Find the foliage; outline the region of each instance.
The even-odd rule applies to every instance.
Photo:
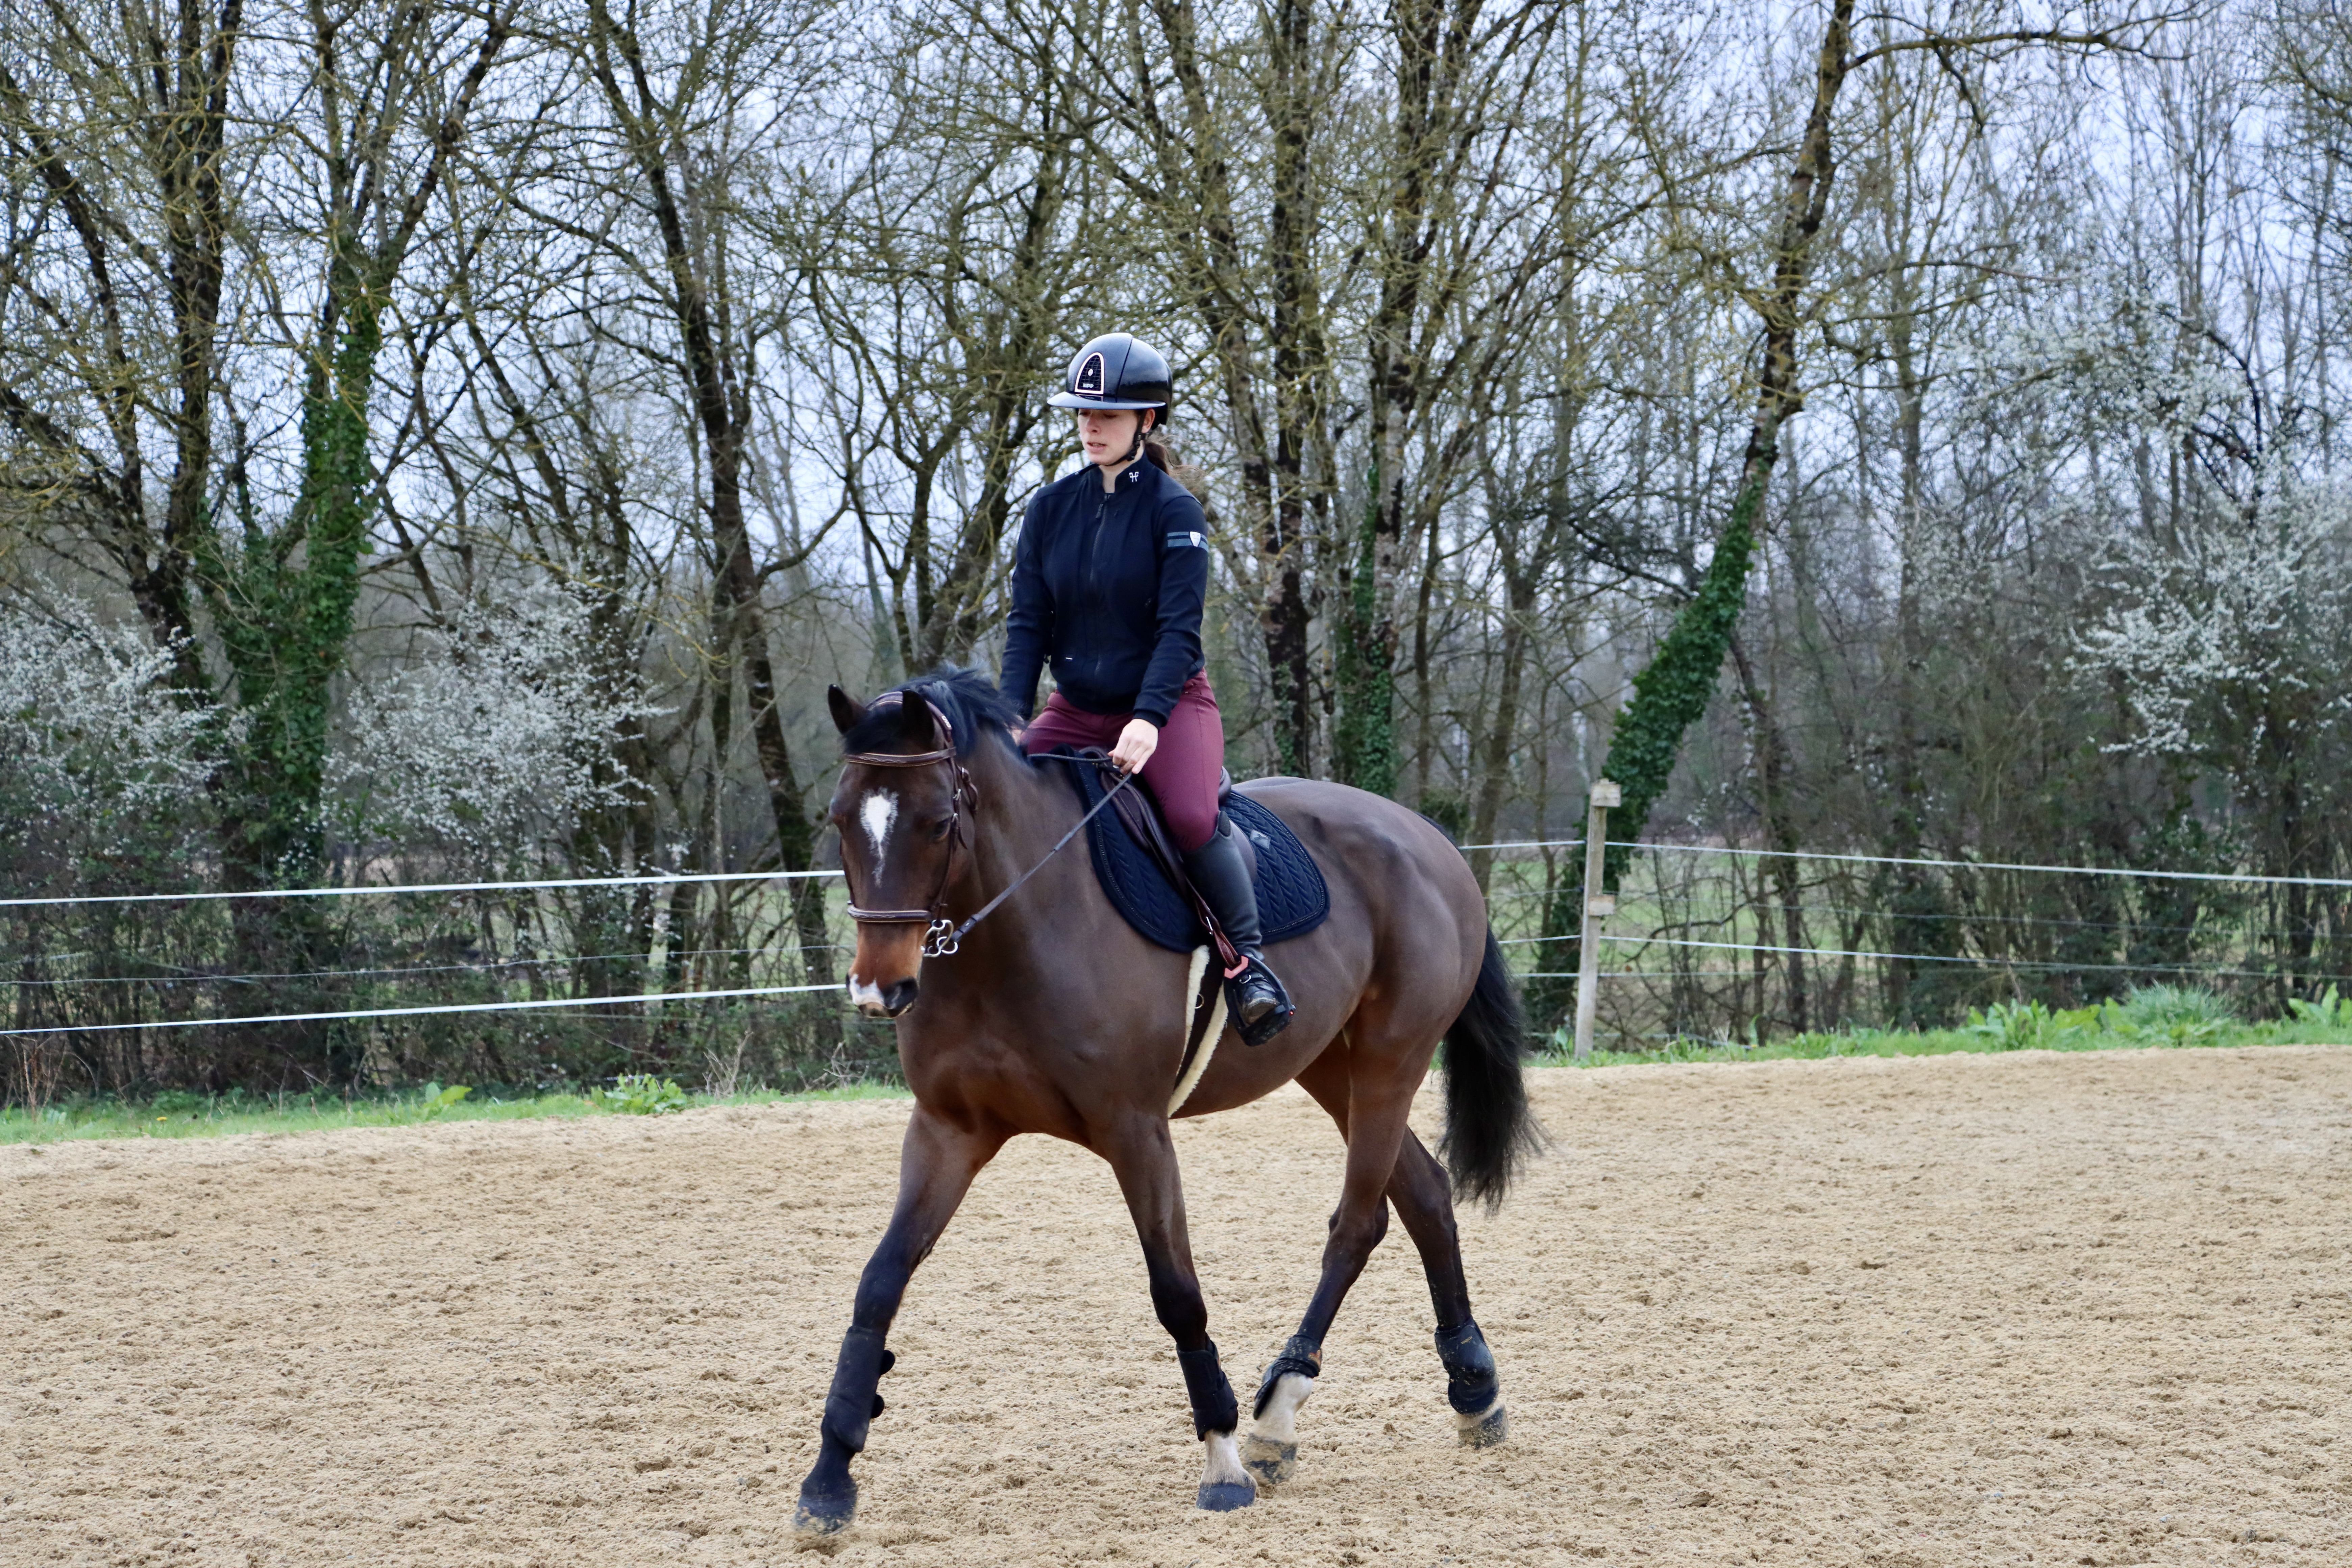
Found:
[[[629,690],[614,690],[597,666],[590,626],[576,597],[547,584],[528,584],[462,611],[445,627],[420,628],[406,659],[351,694],[331,775],[341,825],[349,839],[362,847],[446,848],[457,863],[491,873],[503,865],[535,862],[530,850],[567,834],[584,815],[627,806],[635,796],[630,782],[601,765],[625,728],[658,711]]]
[[[428,1082],[421,1092],[416,1113],[422,1119],[430,1120],[442,1115],[467,1099],[473,1092],[469,1086],[457,1085],[445,1088],[437,1082]]]
[[[651,1074],[626,1074],[617,1077],[612,1089],[593,1088],[589,1092],[589,1100],[599,1110],[633,1115],[655,1115],[684,1110],[688,1105],[688,1095],[674,1079],[659,1078]]]
[[[2326,1027],[2352,1027],[2352,997],[2340,997],[2336,986],[2331,984],[2318,998],[2291,998],[2288,1005],[2294,1016],[2305,1023]]]
[[[1652,1050],[1628,1051],[1597,1045],[1589,1064],[1594,1067],[1904,1057],[2036,1049],[2067,1051],[2312,1044],[2352,1046],[2352,1008],[2328,1022],[2297,1018],[2265,1024],[2245,1024],[2208,1003],[2184,1002],[2177,995],[2137,1015],[2126,1014],[2126,1005],[2111,1002],[2090,1007],[2052,1010],[2035,1004],[2003,1005],[1979,1010],[1961,1027],[1950,1029],[1845,1029],[1763,1040],[1673,1037]],[[1573,1066],[1571,1032],[1563,1029],[1551,1037],[1546,1062]]]
[[[2168,984],[2134,987],[2120,1003],[2110,1004],[2106,1012],[2112,1026],[2127,1034],[2202,1039],[2221,1033],[2238,1021],[2237,1015],[2225,997],[2202,987]]]
[[[2068,1048],[2084,1043],[2084,1037],[2105,1032],[2122,1043],[2207,1044],[2223,1039],[2239,1020],[2226,999],[2205,988],[2175,984],[2137,986],[2121,1001],[2053,1011],[2037,1000],[1991,1005],[1971,1012],[1966,1032],[1990,1040],[2000,1049]]]
[[[2039,1000],[2003,1005],[1997,1003],[1970,1013],[1967,1032],[1984,1037],[2000,1050],[2048,1048],[2068,1034],[2096,1027],[2100,1010],[2095,1007],[2064,1010],[2055,1015]]]
[[[179,702],[171,688],[174,651],[158,647],[136,627],[107,623],[88,603],[47,586],[0,605],[0,837],[25,847],[40,838],[58,845],[61,832],[101,853],[152,821],[198,805],[217,754],[222,731],[208,712]]]
[[[1612,811],[1609,832],[1612,845],[1637,841],[1673,773],[1685,731],[1704,714],[1716,691],[1730,639],[1744,603],[1757,522],[1770,468],[1762,461],[1737,498],[1697,590],[1677,614],[1670,630],[1633,683],[1634,695],[1618,719],[1601,774],[1622,786],[1622,806]],[[1630,852],[1614,847],[1607,851],[1602,887],[1614,889],[1623,877]]]

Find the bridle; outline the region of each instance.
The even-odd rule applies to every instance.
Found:
[[[961,935],[943,913],[948,889],[953,879],[957,851],[964,846],[963,812],[967,805],[976,808],[980,795],[968,770],[958,760],[952,724],[940,706],[927,698],[923,700],[944,742],[940,748],[916,753],[856,752],[844,754],[846,762],[863,766],[905,768],[946,766],[953,774],[948,851],[938,885],[928,909],[874,910],[859,907],[853,891],[847,912],[856,922],[879,924],[924,924],[927,928],[922,954],[929,958],[953,953]],[[877,699],[875,707],[882,707],[888,699]],[[903,707],[904,694],[897,694]]]
[[[944,907],[954,875],[957,851],[964,847],[963,815],[965,807],[978,808],[979,791],[968,770],[958,761],[952,724],[940,708],[927,697],[923,700],[945,744],[939,749],[917,753],[845,752],[844,761],[858,765],[905,768],[946,766],[953,772],[948,851],[932,900],[926,909],[871,910],[857,905],[854,889],[847,911],[855,922],[880,924],[922,924],[927,927],[921,952],[927,959],[956,954],[963,936],[992,912],[1075,837],[1077,833],[1139,775],[1129,771],[1039,860],[960,925],[945,917]],[[875,700],[877,708],[895,695],[903,707],[904,694],[891,693]]]

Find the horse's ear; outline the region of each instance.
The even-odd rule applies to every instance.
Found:
[[[920,752],[935,749],[940,743],[930,705],[919,692],[909,690],[900,703],[900,736],[908,750]]]
[[[828,688],[828,703],[832,718],[839,731],[845,734],[863,720],[867,710],[852,699],[836,684]]]

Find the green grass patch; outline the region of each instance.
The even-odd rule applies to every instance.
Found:
[[[61,1102],[30,1114],[19,1106],[0,1110],[0,1144],[116,1139],[186,1139],[255,1133],[284,1135],[362,1127],[402,1127],[440,1122],[502,1121],[642,1114],[719,1106],[905,1098],[908,1091],[897,1083],[865,1082],[807,1091],[752,1089],[724,1097],[685,1091],[664,1080],[632,1085],[625,1081],[610,1091],[502,1094],[435,1083],[417,1089],[363,1097],[204,1095],[172,1090],[144,1100],[96,1100]]]
[[[2193,987],[2167,986],[2142,987],[2122,1001],[2054,1012],[2038,1003],[2009,1004],[1972,1011],[1967,1026],[1941,1030],[1842,1030],[1764,1041],[1677,1037],[1648,1051],[1595,1047],[1587,1063],[1574,1062],[1570,1031],[1557,1031],[1537,1058],[1538,1065],[1601,1067],[1633,1065],[1915,1057],[2039,1049],[2070,1051],[2315,1044],[2352,1045],[2352,998],[2338,998],[2333,988],[2319,1000],[2295,1002],[2291,1016],[2262,1024],[2236,1018],[2222,997]]]

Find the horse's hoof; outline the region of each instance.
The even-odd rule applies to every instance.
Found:
[[[1462,1447],[1472,1448],[1484,1448],[1500,1445],[1506,1440],[1507,1430],[1507,1412],[1500,1398],[1482,1415],[1467,1415],[1456,1413],[1457,1438]]]
[[[1251,1506],[1256,1499],[1256,1489],[1249,1480],[1203,1482],[1199,1489],[1196,1501],[1198,1509],[1213,1511],[1232,1511]]]
[[[802,1540],[817,1540],[837,1534],[851,1523],[855,1515],[857,1493],[853,1481],[845,1493],[835,1494],[815,1493],[803,1487],[793,1514],[793,1531]]]
[[[1269,1486],[1277,1485],[1290,1480],[1296,1473],[1297,1450],[1296,1442],[1278,1442],[1253,1434],[1245,1442],[1243,1452],[1244,1468],[1262,1484]]]

